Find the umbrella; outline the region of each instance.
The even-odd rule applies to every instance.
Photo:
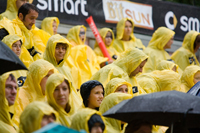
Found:
[[[197,96],[199,96],[200,98],[200,82],[198,82],[186,93],[191,94]]]
[[[21,61],[18,57],[7,45],[0,41],[0,65],[1,63],[0,68],[0,75],[1,75],[6,72],[14,70],[18,70],[22,69],[29,70],[26,67]]]
[[[162,91],[164,92],[159,92],[136,96],[131,99],[123,101],[112,108],[103,114],[103,116],[108,117],[114,118],[128,123],[133,121],[142,120],[148,121],[155,125],[171,126],[173,123],[178,122],[182,122],[182,123],[185,127],[189,127],[191,128],[196,127],[200,127],[200,98],[189,94],[176,91]]]
[[[38,130],[32,133],[87,133],[83,130],[81,131],[77,131],[73,129],[71,129],[67,127],[54,123],[51,123]]]

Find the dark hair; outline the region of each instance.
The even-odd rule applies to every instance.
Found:
[[[16,80],[13,74],[12,73],[8,75],[10,76],[8,78],[12,79],[10,80],[16,82]]]
[[[100,115],[96,114],[93,114],[90,118],[88,122],[89,131],[91,132],[92,127],[94,127],[95,123],[100,123],[101,125],[100,126],[103,132],[105,129],[105,125]]]
[[[24,20],[26,15],[30,13],[30,10],[33,10],[37,12],[38,14],[39,12],[39,11],[35,6],[35,5],[28,3],[23,4],[19,9],[18,12],[18,17],[21,12],[23,16],[23,20]]]
[[[68,103],[67,102],[65,110],[68,114],[70,112],[71,108],[70,103],[69,105],[69,100]],[[64,82],[68,85],[69,91],[70,94],[70,88],[69,81],[65,79],[64,78]]]
[[[144,126],[149,126],[152,130],[152,126],[151,122],[139,120],[137,121],[136,121],[128,123],[128,125],[125,130],[125,133],[133,133],[139,129],[140,127],[146,125]]]

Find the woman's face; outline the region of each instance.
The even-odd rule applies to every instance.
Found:
[[[48,77],[54,73],[54,70],[50,70],[46,76],[44,77],[43,78],[40,83],[40,84],[42,91],[43,95],[45,95],[46,85],[46,84]]]
[[[167,43],[164,47],[164,49],[170,49],[173,42],[173,36]]]
[[[112,37],[112,33],[109,31],[108,31],[105,38],[105,45],[109,46],[111,43],[113,39]]]
[[[54,35],[57,34],[57,24],[55,20],[54,19],[52,26]]]
[[[196,47],[194,48],[194,52],[195,54],[198,50],[200,46],[200,36],[199,34],[196,38],[195,43]]]
[[[124,35],[124,36],[128,36],[129,37],[133,31],[133,26],[131,22],[127,21],[125,22]]]
[[[66,51],[67,49],[66,44],[62,44],[58,43],[56,46],[55,51],[55,57],[58,64],[63,58],[64,60],[65,53],[66,55]]]
[[[147,60],[143,60],[145,61],[142,61],[138,67],[132,72],[131,71],[130,77],[135,76],[140,72],[144,71],[143,70],[144,65],[146,64]]]
[[[128,86],[125,84],[122,85],[118,87],[117,88],[115,91],[116,92],[124,93],[128,93]]]
[[[80,30],[79,36],[81,41],[84,42],[85,38],[85,29],[81,27]]]
[[[195,73],[193,81],[195,85],[199,80],[200,82],[200,71],[199,71]]]
[[[94,109],[100,106],[101,103],[103,99],[104,95],[103,89],[101,85],[99,85],[95,87],[91,90],[90,95],[88,99],[88,107]]]
[[[18,40],[17,42],[13,43],[12,47],[12,51],[19,57],[21,53],[21,44],[22,46],[21,41]]]
[[[68,85],[64,80],[61,84],[56,87],[54,91],[53,96],[57,104],[59,105],[64,109],[65,109],[67,104],[69,100],[70,89]]]

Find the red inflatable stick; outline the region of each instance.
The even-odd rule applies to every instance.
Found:
[[[94,22],[92,16],[91,16],[86,19],[86,20],[92,31],[96,39],[97,43],[98,43],[101,50],[104,56],[105,57],[106,57],[110,60],[112,60],[109,54],[103,41],[100,35]]]

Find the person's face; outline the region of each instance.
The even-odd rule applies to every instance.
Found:
[[[54,91],[53,96],[57,104],[59,105],[64,109],[65,109],[67,104],[69,100],[70,89],[68,85],[64,80],[60,85],[58,85]]]
[[[8,102],[9,107],[10,106],[14,104],[16,98],[17,90],[17,82],[10,79],[12,78],[10,77],[6,80],[5,87],[5,96]]]
[[[17,42],[13,43],[12,47],[12,51],[19,57],[21,52],[21,42],[18,40]]]
[[[115,92],[128,93],[128,86],[125,84],[122,85],[118,87],[117,88],[115,91]]]
[[[50,70],[46,76],[44,77],[43,78],[40,83],[40,84],[42,91],[43,95],[45,95],[46,86],[46,82],[49,76],[54,73],[54,70]]]
[[[38,13],[34,10],[30,10],[30,11],[25,17],[25,19],[22,13],[19,13],[19,18],[23,23],[28,30],[31,30],[32,27],[35,23],[38,16]]]
[[[113,37],[112,39],[112,34],[109,30],[109,32],[107,32],[105,39],[105,45],[109,46],[111,44]]]
[[[44,115],[41,121],[41,128],[49,124],[50,123],[54,122],[56,119],[54,114],[49,114],[51,115]]]
[[[167,43],[164,47],[164,49],[170,49],[173,42],[173,36]]]
[[[200,46],[200,36],[199,34],[196,38],[195,42],[196,46],[194,49],[194,53],[196,53],[198,50]]]
[[[103,93],[103,89],[101,85],[99,85],[95,87],[91,90],[90,95],[88,99],[88,107],[94,109],[100,106],[100,105],[102,101],[104,96]]]
[[[16,5],[18,10],[24,3],[30,2],[29,1],[29,0],[16,0]]]
[[[65,44],[57,44],[55,50],[55,57],[58,64],[59,62],[59,61],[63,59],[66,53],[67,47]]]
[[[89,133],[103,133],[103,131],[101,127],[101,123],[95,123],[91,129],[91,132]]]
[[[152,128],[150,126],[146,125],[142,125],[138,130],[133,133],[152,133]]]
[[[133,26],[131,22],[127,21],[125,22],[124,35],[125,36],[130,36],[131,35]]]
[[[54,19],[52,26],[54,34],[54,35],[57,34],[57,24],[55,20]]]
[[[195,73],[193,81],[195,85],[199,80],[200,82],[200,72],[199,71]]]
[[[81,41],[84,42],[85,36],[85,29],[81,27],[80,30],[79,36]]]
[[[135,76],[140,72],[142,72],[144,66],[147,61],[148,60],[143,60],[145,61],[142,61],[138,67],[130,74],[130,77]]]

